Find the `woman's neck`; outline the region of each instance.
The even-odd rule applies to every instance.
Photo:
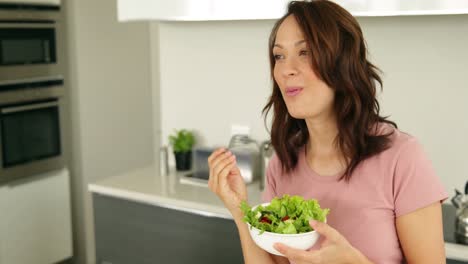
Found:
[[[335,143],[335,140],[338,134],[338,130],[336,122],[334,118],[327,118],[322,120],[318,119],[310,120],[312,119],[306,119],[306,122],[309,134],[309,140],[307,146],[307,152],[315,156],[323,156],[336,155],[339,151]]]
[[[321,175],[335,175],[343,172],[347,165],[346,159],[343,155],[339,146],[335,143],[338,133],[338,128],[335,119],[330,118],[322,121],[318,120],[306,120],[309,133],[309,140],[306,149],[306,158],[308,165]]]

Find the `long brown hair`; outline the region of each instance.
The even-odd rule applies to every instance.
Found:
[[[287,12],[273,27],[269,41],[269,52],[271,76],[273,83],[273,90],[268,102],[262,112],[266,121],[268,113],[273,106],[273,121],[271,129],[271,141],[285,172],[290,172],[295,168],[298,162],[298,150],[307,144],[310,136],[304,119],[296,119],[289,115],[278,85],[273,76],[275,60],[272,52],[278,29],[287,16],[293,15],[298,23],[304,35],[311,57],[311,64],[314,71],[335,93],[334,109],[337,119],[338,133],[335,142],[348,162],[346,170],[340,179],[349,180],[354,170],[361,161],[388,148],[390,144],[390,134],[377,134],[379,122],[389,123],[396,128],[396,124],[379,115],[380,107],[376,97],[376,88],[377,82],[382,89],[382,78],[378,75],[381,71],[367,59],[367,49],[360,26],[354,17],[342,7],[332,2],[324,0],[315,1],[293,1],[289,3]]]

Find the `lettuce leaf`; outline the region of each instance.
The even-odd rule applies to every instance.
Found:
[[[297,195],[291,196],[286,194],[281,197],[277,197],[273,198],[269,205],[265,206],[260,205],[253,210],[245,201],[241,201],[240,208],[244,215],[243,221],[260,230],[261,235],[264,231],[283,234],[294,234],[312,231],[313,229],[309,224],[309,220],[313,219],[319,221],[324,222],[331,209],[322,209],[316,199],[305,200],[303,197]]]

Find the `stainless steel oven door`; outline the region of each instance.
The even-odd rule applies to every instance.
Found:
[[[0,106],[0,184],[62,168],[65,166],[64,154],[62,143],[63,132],[62,123],[63,125],[62,103],[60,97],[55,97],[42,100],[16,103]]]
[[[63,58],[59,51],[63,49],[59,34],[61,34],[58,11],[54,10],[41,11],[25,10],[2,10],[0,4],[0,80],[12,80],[38,78],[49,76],[60,76]]]

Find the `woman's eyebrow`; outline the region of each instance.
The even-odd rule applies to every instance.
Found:
[[[306,42],[305,40],[301,40],[297,41],[294,45],[295,46],[297,46]],[[285,48],[281,45],[276,43],[275,42],[274,47],[277,47],[282,49]]]

